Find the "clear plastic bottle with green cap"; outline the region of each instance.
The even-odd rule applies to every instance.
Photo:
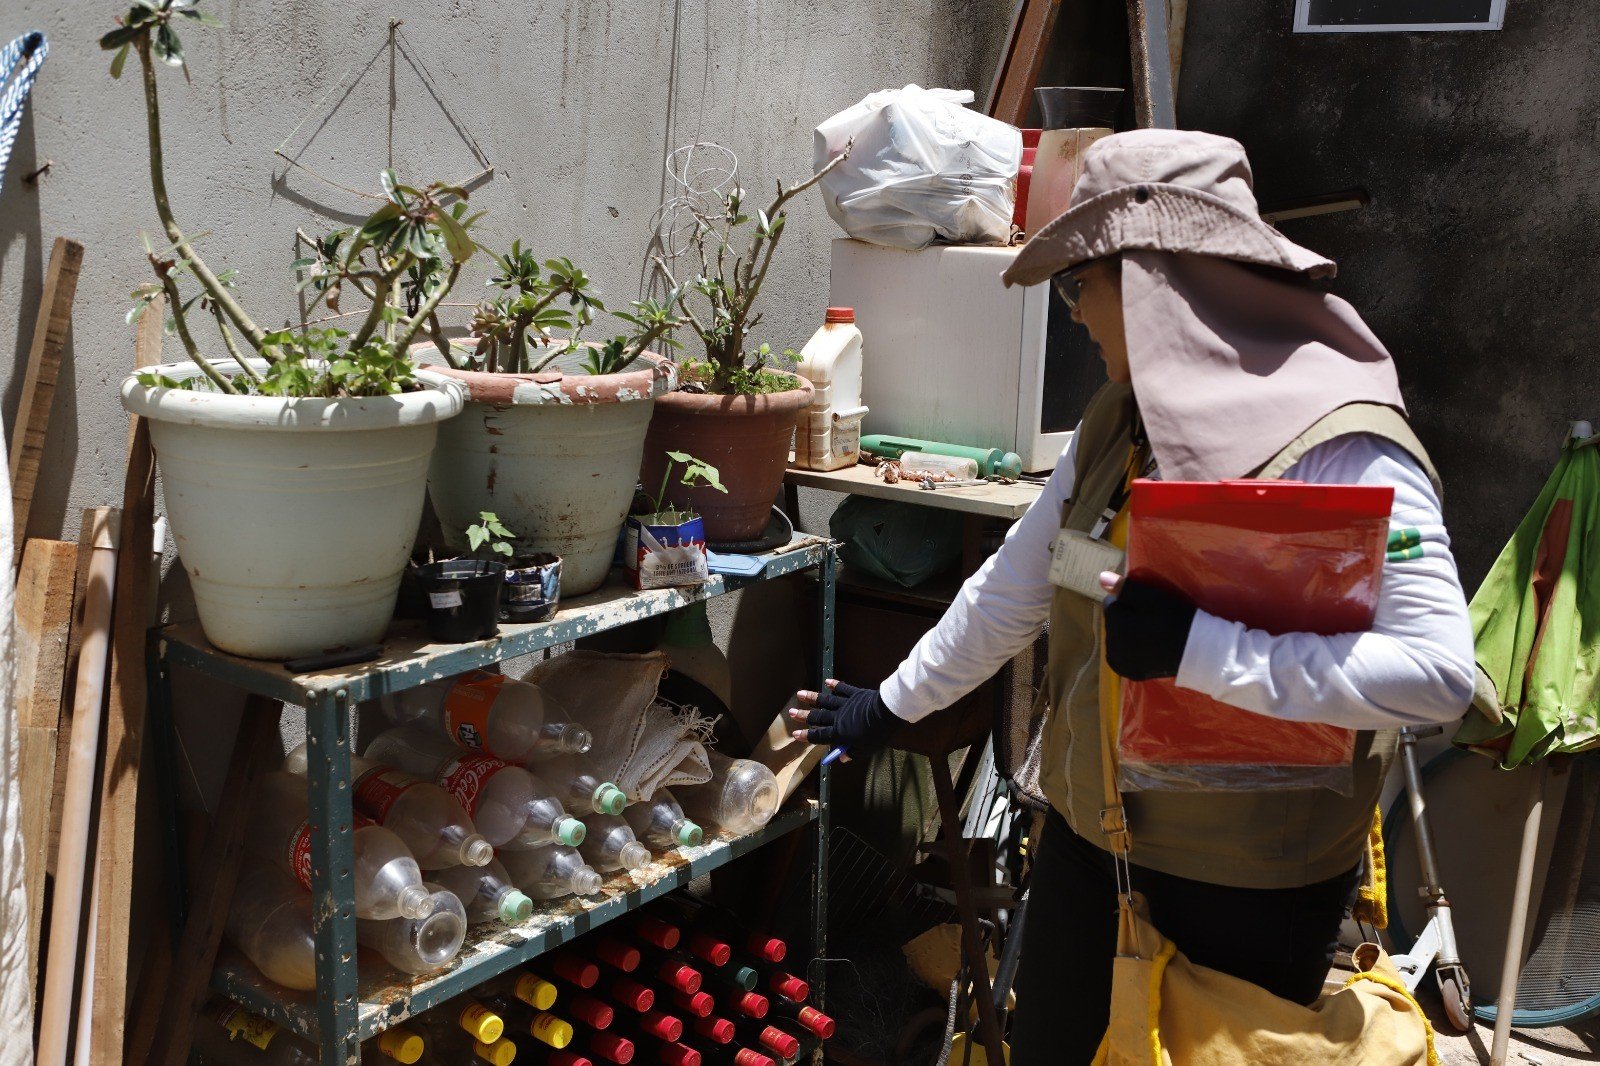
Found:
[[[359,943],[379,953],[394,969],[413,974],[426,973],[448,965],[455,957],[464,942],[467,922],[465,909],[457,896],[435,883],[428,883],[427,887],[435,896],[433,912],[423,919],[398,918],[380,921],[357,919],[357,938]]]
[[[658,848],[697,846],[703,841],[703,829],[688,818],[672,792],[664,787],[656,790],[650,800],[631,805],[622,814],[639,840],[648,846]]]
[[[579,852],[597,870],[604,874],[626,869],[631,873],[642,869],[653,860],[649,849],[638,841],[629,823],[621,815],[597,814],[587,817],[588,834]]]
[[[494,920],[515,924],[525,921],[531,916],[533,908],[532,900],[512,884],[510,875],[497,859],[481,867],[456,867],[434,873],[439,884],[459,898],[465,906],[468,921],[472,923]]]
[[[687,815],[702,823],[716,826],[736,835],[751,833],[765,826],[776,812],[781,797],[778,782],[772,771],[762,763],[747,759],[734,759],[715,751],[707,751],[713,774],[710,782],[701,785],[679,786],[675,792]]]
[[[619,814],[628,803],[627,794],[611,781],[607,780],[593,760],[588,755],[566,754],[552,757],[538,764],[539,773],[554,789],[569,809],[585,818],[589,813],[602,814]]]
[[[537,900],[553,899],[572,894],[583,896],[593,895],[599,891],[603,880],[600,874],[586,863],[577,849],[565,845],[554,844],[527,851],[503,852],[501,859],[516,886],[529,896]]]
[[[574,846],[582,842],[586,826],[578,819],[569,815],[554,790],[540,776],[485,753],[456,746],[444,735],[419,724],[396,726],[377,736],[366,749],[366,757],[438,784],[470,814],[479,833],[497,849],[526,849],[557,842]]]

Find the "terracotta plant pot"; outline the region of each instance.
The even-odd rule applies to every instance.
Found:
[[[610,569],[617,539],[632,497],[655,397],[673,387],[677,378],[671,362],[648,353],[621,373],[599,376],[580,373],[581,351],[558,358],[550,371],[533,374],[496,374],[431,367],[467,387],[466,411],[440,436],[429,472],[429,492],[450,549],[465,552],[465,531],[485,511],[494,512],[528,553],[551,553],[561,558],[563,594],[579,596],[602,585]]]
[[[671,392],[658,397],[645,442],[641,484],[652,497],[661,487],[669,451],[685,452],[718,468],[726,495],[701,485],[689,489],[679,483],[681,471],[675,471],[664,498],[675,507],[692,509],[703,517],[708,540],[716,544],[755,540],[765,528],[785,473],[796,416],[812,402],[813,388],[805,378],[793,375],[800,387],[780,393],[732,396]]]

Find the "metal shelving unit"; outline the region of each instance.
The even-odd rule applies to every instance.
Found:
[[[152,641],[151,674],[156,702],[170,709],[170,668],[177,663],[255,695],[305,707],[308,745],[308,785],[313,834],[311,845],[317,976],[316,993],[290,992],[267,981],[243,958],[225,947],[212,980],[216,990],[321,1045],[323,1063],[359,1063],[360,1041],[627,912],[780,836],[808,825],[814,829],[812,960],[826,955],[826,852],[829,788],[827,768],[821,769],[815,799],[795,799],[761,831],[739,838],[710,835],[705,844],[665,858],[637,881],[623,873],[609,878],[598,898],[560,900],[519,927],[490,923],[473,927],[466,946],[448,969],[416,979],[368,962],[366,974],[358,973],[353,893],[350,711],[352,704],[565,643],[777,577],[816,569],[820,583],[816,620],[819,683],[832,672],[834,591],[837,559],[833,546],[800,538],[764,557],[761,574],[748,577],[715,576],[699,587],[637,592],[614,580],[599,591],[565,602],[551,621],[529,625],[503,624],[496,638],[462,645],[430,645],[416,623],[395,623],[376,662],[295,676],[278,664],[230,656],[209,646],[196,623],[182,624],[158,631]],[[814,994],[824,996],[821,968],[810,967]]]

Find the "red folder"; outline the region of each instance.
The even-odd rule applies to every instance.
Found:
[[[1272,633],[1305,632],[1328,635],[1369,630],[1375,614],[1393,499],[1393,488],[1273,481],[1167,482],[1139,479],[1132,484],[1127,567],[1128,577],[1175,591],[1208,613]],[[1121,787],[1234,791],[1325,787],[1350,792],[1355,731],[1328,725],[1289,722],[1248,712],[1178,686],[1171,680],[1123,682],[1119,750]]]

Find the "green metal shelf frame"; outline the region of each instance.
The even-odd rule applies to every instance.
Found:
[[[353,704],[561,644],[772,579],[815,569],[820,583],[816,620],[818,685],[832,673],[836,554],[833,544],[798,537],[789,546],[763,556],[763,572],[749,577],[715,575],[701,586],[639,592],[613,581],[596,592],[564,602],[553,620],[531,625],[502,624],[497,638],[460,645],[428,644],[417,623],[395,623],[377,662],[293,676],[277,664],[231,656],[209,646],[195,622],[155,630],[150,643],[153,696],[160,715],[170,723],[170,668],[177,663],[246,692],[306,708],[309,809],[314,829],[311,852],[317,991],[293,993],[266,982],[243,960],[225,953],[213,978],[215,989],[320,1045],[323,1063],[358,1066],[362,1039],[549,950],[775,838],[808,824],[813,825],[811,984],[820,1003],[825,995],[827,848],[830,789],[828,767],[820,768],[816,799],[801,809],[784,809],[763,831],[686,850],[661,878],[642,885],[624,877],[610,879],[601,902],[559,901],[554,916],[514,929],[494,923],[473,929],[490,937],[469,942],[449,969],[417,980],[392,973],[393,983],[369,982],[364,992],[358,971],[354,908],[350,712]],[[624,881],[626,892],[611,894]]]

